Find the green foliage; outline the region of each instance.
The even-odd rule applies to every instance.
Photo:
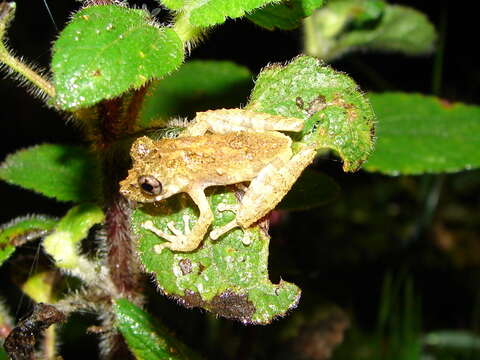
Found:
[[[174,10],[180,10],[184,5],[185,7],[186,0],[156,0],[161,4],[162,4],[169,9]]]
[[[0,179],[9,183],[38,192],[45,196],[54,198],[60,201],[88,201],[100,198],[98,168],[92,155],[83,147],[64,145],[44,144],[21,150],[8,156],[0,167]]]
[[[3,348],[3,346],[0,346],[0,360],[8,360],[8,357],[6,353]]]
[[[430,347],[445,348],[459,349],[468,350],[480,350],[480,337],[476,334],[474,332],[462,330],[439,330],[441,331],[436,331],[426,334],[424,339],[424,343]]]
[[[134,10],[114,5],[86,7],[75,14],[71,22],[62,32],[53,49],[52,67],[56,92],[55,102],[58,107],[64,110],[72,110],[93,105],[102,100],[116,97],[131,89],[137,89],[153,79],[160,78],[176,69],[183,61],[183,44],[174,31],[168,28],[160,28],[153,24],[149,14],[142,10]]]
[[[189,1],[181,0],[160,0],[163,4],[173,10],[181,12],[188,20],[191,25],[199,27],[208,27],[225,22],[226,18],[236,18],[244,16],[246,13],[270,3],[280,2],[277,0],[193,0]]]
[[[207,61],[195,60],[186,63],[177,71],[161,80],[150,90],[151,94],[146,100],[142,110],[139,125],[143,127],[148,127],[152,120],[165,120],[175,116],[192,116],[198,111],[220,108],[229,108],[236,107],[241,101],[245,102],[252,84],[250,71],[245,67],[226,61]]]
[[[270,30],[278,29],[287,30],[291,30],[300,26],[302,19],[311,15],[315,9],[320,8],[323,4],[324,0],[288,0],[281,3],[270,4],[254,11],[250,14],[247,15],[247,18],[256,24]]]
[[[296,305],[300,292],[296,286],[282,281],[275,286],[268,280],[268,238],[259,225],[246,231],[253,241],[247,246],[242,241],[244,232],[238,228],[215,242],[206,236],[202,247],[190,254],[176,253],[166,250],[157,255],[152,248],[162,240],[141,226],[149,219],[158,228],[169,232],[167,225],[171,221],[178,229],[182,229],[184,215],[197,220],[197,211],[193,203],[184,197],[178,196],[153,206],[145,205],[133,213],[133,230],[139,240],[140,258],[146,270],[155,274],[159,286],[163,292],[180,299],[186,306],[195,307],[200,306],[219,315],[249,323],[267,323]],[[368,156],[372,146],[373,113],[367,100],[359,91],[355,83],[348,77],[320,64],[315,58],[299,57],[285,67],[276,65],[267,68],[259,76],[246,109],[303,119],[306,123],[306,129],[297,140],[299,144],[313,144],[319,148],[333,148],[342,155],[345,170],[354,170]],[[297,209],[311,208],[331,199],[337,192],[337,186],[323,176],[307,172],[302,183],[285,199],[284,206]],[[232,215],[227,212],[219,212],[216,207],[220,203],[237,203],[231,190],[218,188],[209,198],[215,215],[212,230],[232,220]],[[312,188],[316,191],[306,196],[305,192]]]
[[[55,227],[54,232],[45,238],[43,244],[46,252],[53,257],[59,267],[64,268],[71,269],[79,266],[79,256],[78,243],[82,240],[87,237],[89,231],[93,225],[100,223],[104,220],[104,214],[101,208],[93,204],[82,204],[72,208],[58,223]]]
[[[277,206],[277,209],[292,211],[305,210],[311,209],[328,203],[336,199],[340,192],[340,188],[330,177],[319,172],[307,169],[305,170],[289,192]]]
[[[377,144],[374,152],[363,168],[369,171],[378,171],[382,173],[392,175],[454,172],[469,169],[478,168],[480,164],[480,108],[476,106],[471,106],[458,103],[450,103],[434,97],[417,94],[394,93],[370,94],[371,101],[378,118],[377,129]]]
[[[301,143],[313,144],[318,149],[331,149],[337,152],[344,162],[343,167],[345,171],[354,171],[366,160],[373,148],[373,124],[374,115],[367,99],[361,92],[355,82],[348,76],[322,64],[319,60],[306,56],[299,56],[286,66],[274,65],[267,67],[262,71],[257,80],[249,102],[246,108],[252,110],[290,117],[297,117],[305,120],[305,128],[301,138],[296,139]]]
[[[161,202],[157,206],[145,204],[142,208],[134,211],[132,219],[132,230],[139,240],[139,249],[140,259],[147,271],[155,274],[157,284],[162,292],[178,299],[187,307],[201,307],[221,316],[253,324],[263,324],[271,322],[273,318],[283,315],[298,303],[300,292],[298,287],[282,280],[277,286],[271,283],[268,276],[268,254],[269,238],[260,225],[245,230],[252,243],[248,245],[242,244],[243,231],[239,229],[234,230],[214,241],[207,236],[199,249],[190,253],[177,253],[164,249],[159,255],[153,251],[153,247],[162,241],[159,237],[141,227],[145,221],[151,220],[157,228],[167,231],[167,223],[173,222],[178,229],[183,229],[183,216],[188,215],[193,225],[198,217],[196,206],[187,196],[180,195]],[[216,210],[219,203],[235,204],[237,201],[233,193],[217,187],[209,196],[209,201],[214,212],[214,220],[212,229],[222,226],[233,220],[234,216],[230,211],[221,212]]]
[[[147,313],[125,299],[117,299],[114,306],[116,327],[118,328],[124,337],[130,349],[138,360],[191,360],[200,359],[200,357],[194,353],[183,344],[178,341],[165,327],[157,322]]]
[[[57,222],[56,219],[38,215],[30,215],[32,216],[21,217],[1,226],[0,229],[0,266],[14,253],[16,245],[19,246],[26,242],[34,240],[47,234],[54,227]]]
[[[436,35],[434,27],[425,15],[409,7],[394,5],[388,5],[385,1],[375,0],[339,0],[331,2],[312,16],[306,25],[306,34],[305,45],[306,53],[326,60],[331,61],[349,52],[356,50],[373,50],[401,52],[410,55],[417,55],[431,52],[434,46]]]
[[[414,287],[412,278],[401,276],[394,278],[391,274],[387,274],[384,278],[380,301],[376,332],[368,334],[361,332],[355,327],[348,332],[344,343],[336,350],[334,359],[343,360],[355,359],[360,360],[384,359],[395,360],[418,360],[423,359],[421,325],[421,300]]]

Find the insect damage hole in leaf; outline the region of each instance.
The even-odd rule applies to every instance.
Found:
[[[152,221],[156,226],[167,231],[167,225],[170,221],[179,226],[183,223],[183,216],[189,216],[193,223],[198,216],[196,207],[187,196],[178,195],[156,204],[146,204],[134,211],[132,218],[132,229],[138,240],[138,249],[141,261],[147,270],[155,275],[157,284],[162,292],[177,299],[186,307],[201,307],[218,315],[248,323],[257,324],[269,323],[275,317],[284,315],[288,310],[296,306],[300,296],[300,289],[293,284],[283,281],[276,285],[271,283],[268,277],[268,253],[269,237],[259,224],[247,230],[251,240],[251,245],[245,245],[242,241],[244,234],[240,229],[234,230],[214,241],[207,237],[196,251],[187,253],[173,252],[165,250],[158,254],[153,251],[154,246],[159,243],[159,238],[151,232],[143,228],[142,224],[148,220]],[[216,210],[220,203],[232,205],[238,203],[232,191],[219,187],[209,192],[208,198],[212,208]],[[235,218],[230,212],[214,211],[213,229],[223,226]]]
[[[224,143],[219,140],[242,125],[242,116],[248,117],[248,123],[261,129],[301,132],[296,135],[297,154],[291,160],[303,154],[305,148],[332,148],[338,151],[344,160],[346,170],[355,170],[368,155],[372,146],[373,113],[367,100],[350,78],[322,65],[314,58],[299,57],[286,66],[273,65],[264,70],[259,77],[246,110],[221,110],[198,113],[196,119],[179,138],[155,142],[146,138],[139,139],[132,147],[132,156],[135,161],[127,179],[121,183],[121,191],[125,196],[145,204],[135,211],[132,218],[133,231],[139,242],[140,258],[146,269],[156,275],[158,284],[163,292],[178,299],[188,307],[202,307],[219,315],[250,323],[267,323],[296,305],[300,292],[296,286],[283,281],[276,286],[268,280],[268,236],[259,225],[246,229],[236,229],[215,240],[215,234],[235,218],[232,212],[223,210],[239,204],[231,189],[218,187],[220,193],[210,192],[208,200],[214,216],[211,232],[206,231],[209,225],[197,215],[211,212],[198,199],[199,195],[192,190],[194,185],[202,186],[200,173],[210,178],[222,176],[222,167],[230,177],[245,170],[230,168],[227,164],[241,166],[244,155],[235,160],[233,140]],[[147,174],[166,181],[162,194],[146,194],[138,182]],[[198,163],[201,169],[194,170],[196,161],[180,158],[168,165],[184,147],[189,154],[189,159],[201,153],[203,161]],[[225,185],[254,179],[259,171],[244,179],[207,183]],[[193,247],[183,247],[189,240],[191,227],[197,238]],[[263,175],[272,187],[276,180],[270,172]],[[209,128],[214,133],[216,128],[225,135],[205,135]],[[210,159],[214,162],[221,158],[224,166],[207,163],[205,159]],[[263,136],[263,144],[268,138],[260,131],[247,136]],[[263,157],[255,150],[251,163]],[[290,153],[291,139],[279,133],[287,142]],[[184,191],[190,196],[171,196]],[[276,175],[284,180],[290,177],[282,173]],[[301,171],[312,160],[313,156],[302,166]],[[179,253],[161,249],[183,250]],[[178,163],[185,163],[185,172]],[[194,232],[204,227],[201,234]],[[249,196],[245,195],[241,206]],[[218,155],[207,155],[212,151]],[[183,188],[184,183],[192,186]],[[184,174],[197,174],[189,177]],[[261,196],[269,197],[268,192]],[[256,209],[254,204],[248,208]]]

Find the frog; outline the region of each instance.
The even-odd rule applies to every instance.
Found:
[[[239,227],[245,231],[267,215],[281,201],[304,170],[314,159],[317,150],[313,147],[305,145],[293,154],[292,140],[285,132],[301,132],[305,123],[302,119],[269,114],[245,109],[218,109],[195,113],[195,117],[177,137],[154,140],[146,136],[138,137],[131,146],[132,165],[126,178],[120,182],[120,193],[127,198],[138,203],[156,203],[179,193],[187,193],[198,208],[200,215],[191,229],[189,216],[183,216],[183,231],[177,228],[173,222],[168,222],[167,227],[170,232],[159,229],[149,220],[141,224],[143,228],[152,232],[165,241],[154,246],[154,252],[161,253],[166,247],[172,251],[189,252],[196,250],[207,234],[214,218],[210,204],[205,194],[206,189],[213,186],[235,185],[243,188],[244,193],[239,203],[233,206],[221,204],[217,205],[217,211],[234,211],[235,217],[232,221],[209,232],[209,238],[216,240],[233,229]]]

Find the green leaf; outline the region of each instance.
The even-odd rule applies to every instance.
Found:
[[[38,192],[48,197],[55,198],[60,201],[86,201],[98,199],[100,195],[99,174],[97,164],[92,155],[84,147],[63,145],[44,144],[21,150],[8,156],[0,167],[0,179],[9,183]]]
[[[300,178],[295,183],[292,188],[277,206],[276,208],[279,209],[292,211],[307,210],[326,204],[334,200],[339,196],[340,188],[330,177],[319,172],[307,169],[302,174]]]
[[[8,360],[8,356],[4,349],[3,348],[2,344],[0,344],[0,360]]]
[[[13,220],[5,224],[0,227],[0,266],[12,255],[15,250],[15,247],[44,236],[48,234],[59,220],[39,215],[30,215]]]
[[[384,1],[376,0],[344,0],[340,1],[333,1],[313,15],[306,23],[305,51],[309,54],[330,61],[348,52],[356,50],[373,50],[401,52],[410,55],[418,55],[428,53],[433,50],[436,37],[435,28],[425,15],[418,11],[408,7],[395,5],[387,5]]]
[[[174,70],[182,63],[184,54],[182,42],[172,29],[155,26],[147,11],[130,9],[116,5],[89,6],[76,13],[55,43],[53,51],[52,67],[56,92],[55,102],[62,110],[71,110],[92,105],[102,100],[117,97],[131,89],[137,89],[153,79],[160,78]]]
[[[300,26],[302,19],[311,15],[315,9],[320,8],[323,4],[323,0],[289,0],[276,4],[271,4],[256,10],[247,16],[248,19],[258,25],[273,31],[276,28],[284,30],[291,30]]]
[[[480,338],[477,334],[472,331],[464,330],[438,330],[436,331],[427,333],[424,337],[423,341],[428,347],[435,348],[439,348],[445,350],[446,348],[467,350],[480,350]]]
[[[281,0],[193,0],[189,1],[169,0],[159,0],[164,4],[172,9],[179,11],[186,17],[191,25],[198,27],[207,27],[225,22],[226,18],[236,18],[244,16],[246,13],[270,3],[278,2]]]
[[[170,331],[156,321],[147,313],[125,299],[119,299],[115,301],[114,309],[116,318],[116,326],[120,331],[124,337],[130,349],[138,360],[158,360],[162,359],[177,360],[200,359],[200,357],[194,353],[172,335]]]
[[[157,0],[158,2],[162,4],[169,9],[174,10],[180,10],[183,6],[184,8],[186,0]]]
[[[269,237],[259,225],[246,230],[251,241],[250,245],[242,244],[243,231],[237,228],[213,242],[207,235],[199,249],[189,253],[178,253],[165,249],[159,254],[154,252],[153,247],[163,241],[141,225],[148,220],[152,221],[157,228],[167,231],[167,223],[173,222],[178,229],[183,229],[183,215],[189,216],[193,225],[198,217],[197,208],[187,195],[181,194],[153,205],[146,204],[133,212],[132,227],[134,234],[138,237],[139,255],[145,269],[155,275],[158,286],[162,292],[178,300],[187,307],[201,307],[210,311],[217,315],[251,324],[268,324],[276,317],[284,315],[288,310],[296,306],[300,296],[300,289],[292,284],[281,280],[279,284],[271,284],[268,275],[268,255]],[[221,226],[232,220],[235,215],[228,211],[220,212],[216,210],[219,203],[233,204],[237,201],[232,191],[218,186],[210,193],[209,198],[215,217],[212,228]]]
[[[394,93],[370,94],[371,101],[378,118],[377,129],[378,140],[375,151],[364,166],[367,171],[376,171],[391,175],[453,172],[480,167],[480,107],[467,105],[459,103],[449,103],[434,97],[416,94]]]
[[[345,171],[354,171],[364,162],[373,149],[374,114],[368,101],[351,78],[324,65],[317,59],[306,56],[299,56],[286,66],[272,65],[264,69],[259,76],[246,109],[273,114],[304,119],[305,127],[300,137],[293,136],[297,141],[297,145],[306,144],[314,145],[318,149],[331,149],[337,152],[344,162],[343,167]]]
[[[54,232],[46,237],[43,242],[44,249],[56,262],[59,267],[66,269],[72,269],[78,267],[80,262],[80,253],[78,249],[78,243],[82,240],[87,237],[89,231],[93,225],[100,223],[104,220],[104,214],[101,208],[93,204],[82,204],[72,208],[68,212],[59,222],[55,228]]]
[[[158,82],[156,86],[151,90],[151,96],[147,98],[141,113],[140,126],[147,127],[151,121],[161,119],[166,120],[171,117],[178,116],[184,117],[193,115],[198,111],[203,111],[211,109],[237,107],[242,100],[246,102],[251,86],[251,74],[247,68],[227,61],[206,61],[196,60],[184,64],[179,70]]]

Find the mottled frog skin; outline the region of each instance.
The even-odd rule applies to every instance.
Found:
[[[278,131],[301,131],[304,123],[300,119],[277,116],[239,109],[223,109],[198,113],[195,119],[178,138],[153,141],[147,137],[138,138],[131,147],[131,155],[133,164],[126,179],[120,183],[120,192],[126,197],[137,202],[148,203],[160,201],[178,193],[187,193],[200,209],[200,215],[193,229],[189,228],[189,218],[184,219],[185,227],[183,232],[176,228],[172,222],[167,225],[171,233],[165,232],[155,227],[151,221],[146,221],[142,226],[167,241],[156,246],[154,250],[160,253],[164,247],[176,251],[194,251],[207,233],[213,219],[213,214],[204,192],[207,187],[218,186],[250,182],[239,205],[234,208],[223,206],[219,211],[228,210],[236,212],[236,218],[229,224],[210,232],[210,238],[215,239],[236,227],[247,228],[271,211],[289,190],[306,166],[312,162],[316,152],[314,148],[306,147],[293,156],[291,148],[291,139]]]

